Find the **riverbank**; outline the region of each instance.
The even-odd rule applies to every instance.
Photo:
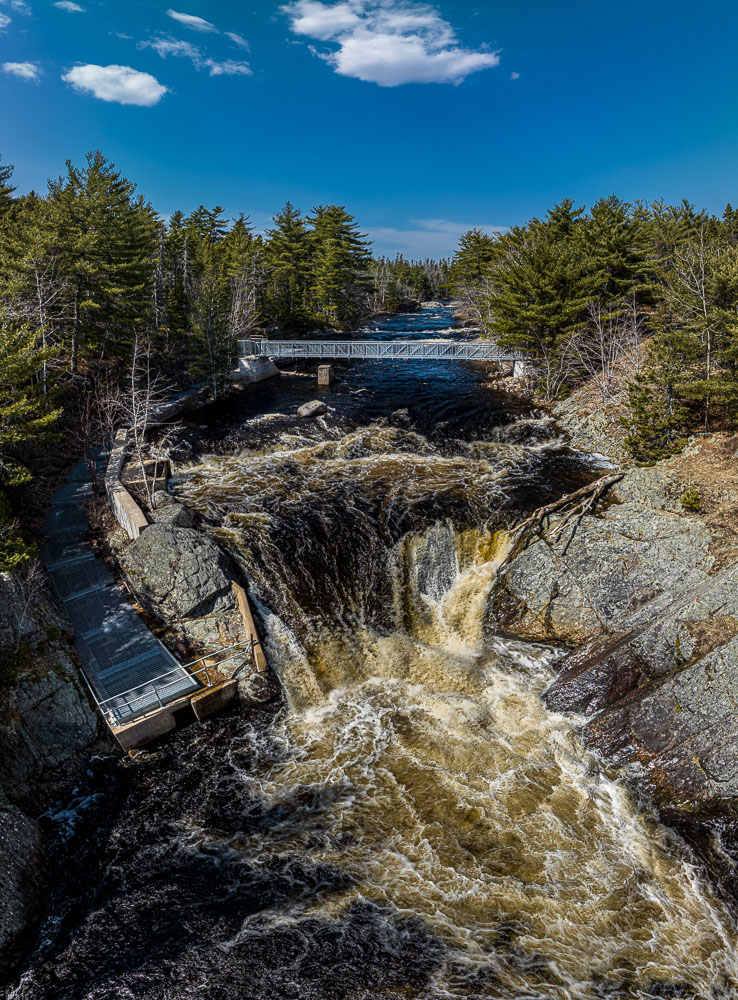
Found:
[[[217,544],[250,583],[267,650],[285,691],[282,707],[212,720],[194,741],[186,731],[131,764],[93,771],[75,803],[47,819],[50,875],[55,887],[38,949],[13,1000],[112,994],[124,977],[137,1000],[179,995],[177,983],[205,983],[207,998],[281,1000],[287,979],[302,995],[339,1000],[381,989],[385,997],[505,997],[540,995],[700,996],[703,984],[738,984],[732,920],[685,846],[611,768],[583,748],[578,732],[586,718],[546,702],[566,650],[599,639],[604,612],[598,603],[590,622],[562,561],[551,574],[521,568],[539,543],[534,541],[503,574],[506,530],[535,509],[597,478],[602,460],[565,448],[550,415],[485,386],[476,366],[356,364],[339,367],[336,384],[319,392],[328,412],[314,421],[299,420],[297,409],[316,394],[314,368],[293,370],[196,414],[171,440],[175,522],[187,508],[198,516],[198,533]],[[662,507],[640,471],[633,471],[594,518],[583,518],[561,559],[566,561],[591,522],[605,533],[587,543],[571,576],[586,572],[606,609],[608,594],[624,608],[647,582],[673,576],[684,550],[705,579],[718,570],[707,534],[679,504],[681,481],[663,487]],[[150,580],[145,552],[138,571],[141,598],[170,617],[171,568],[180,557],[156,545],[157,570]],[[390,322],[377,336],[422,335],[449,327],[445,309]],[[77,887],[67,877],[71,858],[90,879]],[[617,587],[632,550],[634,588]],[[635,515],[645,526],[638,544],[628,539]],[[620,533],[605,519],[627,507]],[[665,526],[658,546],[645,544],[659,525]],[[544,593],[540,607],[525,588]],[[659,563],[652,550],[674,556]]]

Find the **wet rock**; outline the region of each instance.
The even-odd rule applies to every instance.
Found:
[[[303,419],[314,418],[327,414],[328,410],[328,407],[325,403],[318,400],[314,400],[299,407],[297,412],[298,416]]]
[[[0,980],[7,977],[21,958],[40,913],[42,880],[44,859],[43,838],[38,824],[11,805],[0,801],[0,885],[2,889],[2,903],[0,907]]]
[[[155,523],[130,545],[121,560],[122,567],[139,600],[150,612],[166,622],[227,611],[232,608],[231,578],[227,559],[216,543],[203,534],[192,529]]]
[[[579,648],[563,660],[562,669],[545,696],[552,710],[578,712],[588,717],[581,732],[585,743],[612,763],[635,765],[660,804],[678,812],[729,803],[738,796],[738,714],[735,709],[735,692],[738,688],[738,564],[717,565],[715,540],[702,520],[679,512],[677,489],[667,472],[634,469],[617,489],[614,502],[598,517],[588,517],[557,541],[537,540],[513,562],[492,599],[490,619],[506,631],[528,639],[563,642]]]

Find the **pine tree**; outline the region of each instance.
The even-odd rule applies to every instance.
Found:
[[[14,205],[14,193],[16,188],[10,184],[14,172],[14,168],[11,164],[2,164],[2,156],[0,156],[0,230],[1,232],[9,218]]]
[[[4,312],[0,314],[0,488],[7,489],[25,485],[31,477],[28,461],[33,452],[47,442],[52,428],[60,413],[40,391],[42,366],[49,354],[39,350],[35,331]]]
[[[491,236],[479,228],[468,231],[460,238],[458,247],[450,269],[450,281],[455,294],[459,295],[471,287],[479,284],[487,272],[489,267],[499,255],[499,243],[496,237]]]
[[[352,326],[362,313],[367,293],[370,255],[369,244],[355,220],[343,206],[317,206],[309,222],[311,226],[311,309],[324,325],[340,329]]]
[[[649,257],[647,236],[644,224],[628,204],[611,195],[596,202],[581,229],[586,258],[595,275],[599,294],[605,299],[619,303],[631,299],[634,293],[648,298],[653,274],[653,265]]]
[[[692,337],[680,331],[665,331],[654,337],[649,346],[648,360],[643,370],[628,387],[629,416],[623,421],[628,430],[625,443],[631,455],[640,463],[649,464],[674,454],[682,447],[690,423],[690,411],[685,399],[684,391],[690,368],[696,357],[698,347]]]
[[[547,218],[544,223],[554,238],[566,240],[574,236],[580,222],[585,207],[574,208],[574,199],[566,198],[551,209],[547,211]],[[538,221],[533,219],[534,224]]]
[[[559,364],[566,342],[585,319],[587,306],[596,294],[596,282],[588,271],[578,240],[561,238],[544,223],[536,223],[527,234],[503,239],[505,253],[494,266],[489,306],[491,317],[491,333],[500,345],[521,350],[541,366],[544,394],[549,398],[557,389],[561,374]]]
[[[49,184],[49,210],[54,231],[55,249],[62,270],[69,282],[68,314],[70,318],[69,361],[71,371],[76,373],[80,358],[94,353],[98,356],[119,354],[127,349],[136,333],[146,325],[153,302],[152,288],[158,244],[157,220],[151,206],[135,195],[135,186],[118,172],[100,152],[88,153],[85,166],[80,169],[67,162],[67,175]]]
[[[283,210],[275,216],[273,228],[267,231],[266,257],[267,281],[265,298],[268,317],[281,328],[287,331],[305,329],[310,323],[308,304],[311,263],[311,243],[305,217],[288,202]]]

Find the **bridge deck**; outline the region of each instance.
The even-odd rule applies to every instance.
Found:
[[[484,361],[521,361],[524,357],[521,353],[501,348],[491,341],[473,341],[441,339],[435,340],[412,340],[408,339],[387,341],[375,340],[269,340],[256,338],[239,342],[240,357],[287,358],[334,358],[387,360]]]

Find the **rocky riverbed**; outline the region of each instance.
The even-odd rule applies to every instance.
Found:
[[[14,1000],[113,996],[122,980],[136,1000],[184,999],[194,981],[211,1000],[299,995],[313,1000],[354,996],[413,997],[726,998],[738,988],[735,939],[734,827],[738,618],[737,485],[732,469],[738,442],[718,436],[653,469],[629,469],[598,507],[554,538],[555,518],[503,570],[507,531],[521,516],[598,476],[597,462],[563,447],[552,419],[481,388],[476,369],[449,370],[447,392],[401,367],[369,392],[360,369],[351,368],[328,397],[327,415],[300,421],[296,409],[316,391],[300,371],[228,405],[188,436],[194,444],[172,487],[182,505],[165,501],[139,542],[116,546],[123,571],[147,613],[195,645],[211,634],[228,639],[233,572],[248,579],[285,692],[282,711],[220,719],[123,768],[113,761],[88,778],[89,807],[47,816],[49,869],[60,886]],[[0,927],[10,962],[41,910],[44,846],[35,817],[89,758],[95,722],[74,682],[73,654],[63,621],[42,599],[26,638],[32,659],[16,663],[9,758],[27,741],[41,767],[8,759],[0,823],[8,918]],[[43,750],[48,713],[68,719],[64,739]],[[697,848],[713,883],[682,840],[661,824],[647,799]],[[579,417],[574,444],[605,452],[607,433],[587,444]],[[48,654],[65,677],[29,669]],[[692,486],[700,509],[686,510],[681,499]],[[84,873],[79,887],[69,876],[71,857]],[[110,936],[125,944],[111,955]]]

